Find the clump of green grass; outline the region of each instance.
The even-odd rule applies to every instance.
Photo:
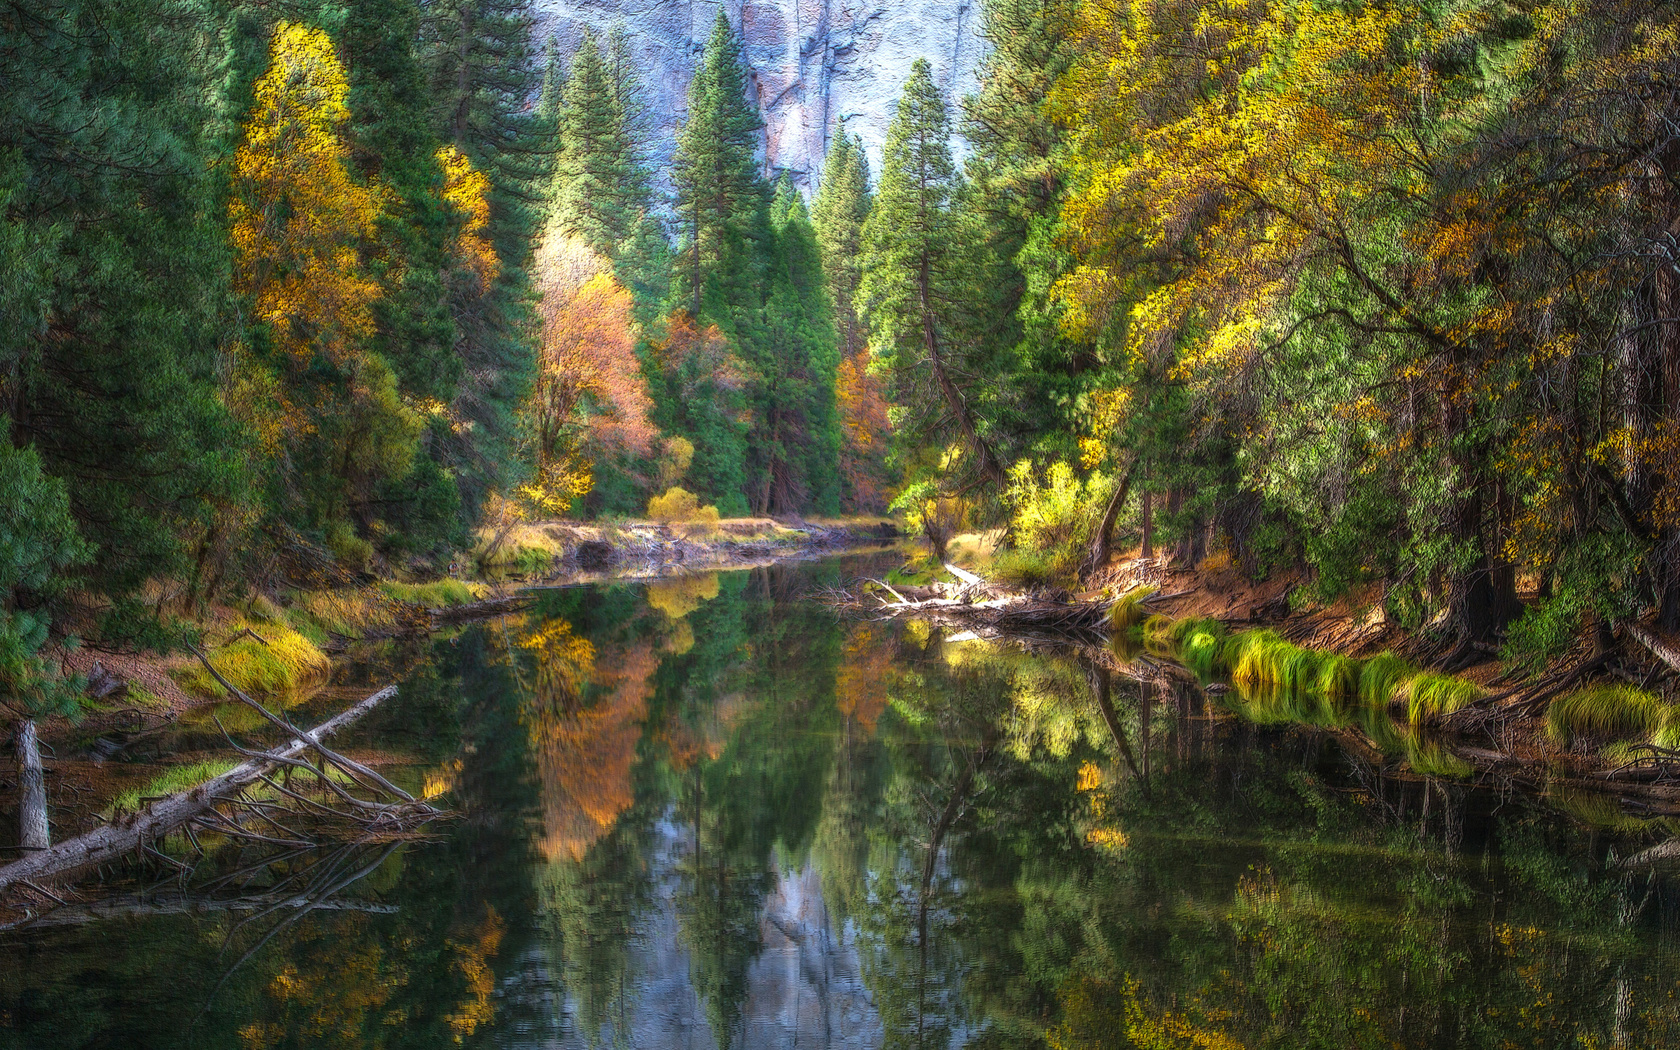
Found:
[[[1672,750],[1680,750],[1680,708],[1670,705],[1665,707],[1661,726],[1653,735],[1650,742],[1659,747]]]
[[[379,588],[388,598],[428,608],[438,608],[471,604],[478,596],[470,584],[456,579],[441,579],[433,582],[414,584],[387,580],[380,583]]]
[[[1222,622],[1216,619],[1187,617],[1174,623],[1165,634],[1172,642],[1179,660],[1204,680],[1211,678],[1224,669],[1221,656],[1228,637],[1228,631]]]
[[[222,774],[235,767],[239,763],[226,759],[211,759],[194,763],[170,767],[143,786],[131,789],[120,794],[112,801],[111,812],[115,813],[136,811],[142,806],[141,800],[165,796],[188,789]]]
[[[1345,669],[1338,669],[1327,678],[1325,666],[1327,655],[1294,645],[1269,629],[1236,634],[1223,646],[1221,655],[1235,683],[1253,688],[1266,687],[1294,691],[1321,691],[1327,684],[1332,690],[1345,688],[1348,678]]]
[[[1443,717],[1461,709],[1484,694],[1479,687],[1455,676],[1431,672],[1422,672],[1404,681],[1393,693],[1394,700],[1405,703],[1410,723],[1417,724],[1433,718]]]
[[[1069,586],[1074,580],[1077,569],[1077,557],[1070,560],[1065,550],[1036,550],[1023,548],[1000,552],[993,558],[992,573],[994,578],[1005,585],[1025,590]]]
[[[1109,610],[1109,624],[1114,631],[1125,631],[1145,620],[1149,614],[1141,603],[1158,589],[1152,586],[1142,585],[1131,589],[1121,596]]]
[[[1602,684],[1587,687],[1557,698],[1551,703],[1547,716],[1547,735],[1554,744],[1566,745],[1581,737],[1604,739],[1644,739],[1660,735],[1670,715],[1669,709],[1653,694],[1623,684]]]
[[[212,666],[235,687],[248,694],[268,694],[290,690],[329,670],[331,661],[318,646],[299,632],[277,625],[264,625],[263,641],[247,637],[213,651],[209,656]],[[190,665],[174,672],[184,689],[209,697],[222,697],[227,693],[203,665]]]
[[[1385,709],[1403,684],[1418,674],[1418,670],[1406,661],[1390,652],[1385,651],[1364,661],[1359,669],[1358,698],[1361,705],[1373,709]]]
[[[1319,654],[1318,675],[1314,688],[1324,695],[1341,699],[1358,697],[1362,662],[1336,653]]]

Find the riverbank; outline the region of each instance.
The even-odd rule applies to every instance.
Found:
[[[1671,657],[1680,646],[1646,624],[1619,624],[1609,641],[1587,637],[1542,668],[1507,667],[1494,646],[1444,647],[1426,632],[1406,630],[1386,615],[1376,592],[1318,605],[1299,599],[1299,580],[1286,575],[1255,583],[1216,559],[1192,569],[1132,553],[1115,559],[1078,594],[1021,592],[981,579],[957,565],[933,575],[904,572],[881,582],[877,595],[858,604],[872,615],[921,616],[996,637],[1062,634],[1089,645],[1119,674],[1152,679],[1179,678],[1205,692],[1226,710],[1258,722],[1300,724],[1335,733],[1361,752],[1416,766],[1419,774],[1469,776],[1496,771],[1546,784],[1587,784],[1637,798],[1643,811],[1680,814],[1680,668]],[[984,553],[966,558],[971,568],[986,572]]]
[[[335,685],[336,671],[382,644],[429,635],[472,620],[515,611],[526,601],[525,588],[636,580],[745,568],[894,543],[900,532],[889,518],[792,522],[729,518],[712,524],[632,521],[610,523],[544,522],[479,536],[476,547],[456,561],[453,576],[399,579],[347,571],[300,543],[283,560],[281,575],[270,587],[201,609],[192,626],[213,666],[237,687],[282,710],[327,716],[360,698],[360,688]],[[56,652],[57,663],[88,680],[88,699],[81,720],[50,719],[41,726],[54,840],[100,825],[116,800],[145,798],[178,788],[182,769],[210,770],[231,754],[209,714],[230,721],[226,694],[193,654],[109,651],[90,645]],[[6,793],[0,823],[15,827],[15,775],[8,769],[0,778]],[[375,768],[405,761],[401,755],[351,753]]]
[[[488,580],[551,583],[653,578],[702,570],[743,568],[791,557],[818,557],[847,549],[896,543],[902,535],[896,522],[887,518],[872,518],[784,521],[767,518],[739,518],[705,522],[630,521],[599,523],[560,521],[518,524],[480,531],[471,556],[476,573]]]

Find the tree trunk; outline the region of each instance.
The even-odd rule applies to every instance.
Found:
[[[1106,506],[1087,555],[1085,574],[1089,575],[1098,571],[1107,564],[1111,551],[1113,529],[1129,493],[1136,467],[1135,458],[1128,466],[1117,485]]]
[[[1153,557],[1154,551],[1153,500],[1153,493],[1145,488],[1141,498],[1142,502],[1141,515],[1141,556],[1145,558]]]
[[[20,827],[19,844],[25,851],[42,851],[50,847],[50,831],[43,768],[38,744],[36,723],[31,719],[25,719],[20,723],[16,740],[19,770],[20,806]]]

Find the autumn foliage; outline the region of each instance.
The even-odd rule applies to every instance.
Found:
[[[254,107],[245,127],[245,141],[233,157],[229,211],[235,256],[235,288],[251,297],[255,317],[267,325],[274,343],[296,369],[303,369],[319,354],[340,367],[349,363],[373,328],[371,304],[379,289],[362,271],[358,245],[372,234],[380,205],[379,193],[352,180],[341,128],[349,118],[349,85],[330,38],[323,30],[284,21],[274,29],[269,70],[256,82]]]
[[[537,480],[525,490],[531,503],[551,513],[565,513],[574,500],[590,491],[593,464],[621,456],[648,457],[658,432],[649,420],[652,405],[635,351],[636,335],[632,298],[613,275],[609,264],[577,236],[551,236],[537,257],[538,289],[541,296],[542,337],[533,409],[537,443]]]

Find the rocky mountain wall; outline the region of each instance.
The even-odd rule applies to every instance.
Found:
[[[975,90],[977,69],[984,54],[981,0],[720,0],[726,15],[742,32],[754,90],[766,125],[765,163],[768,174],[791,173],[799,187],[813,191],[830,137],[840,117],[862,138],[878,171],[882,144],[902,86],[916,58],[927,57],[955,115],[961,98]],[[648,112],[644,115],[652,162],[664,169],[674,148],[674,138],[685,117],[688,84],[721,5],[719,0],[537,0],[540,39],[552,39],[562,55],[570,55],[587,26],[602,38],[616,23],[624,26],[643,80]]]

